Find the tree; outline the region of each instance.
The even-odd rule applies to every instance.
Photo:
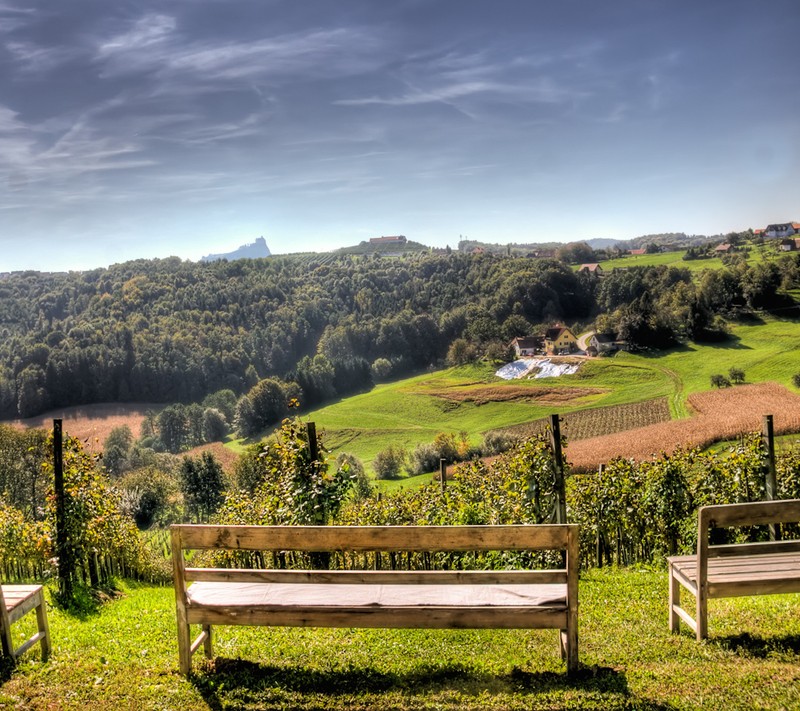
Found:
[[[166,450],[172,453],[177,453],[186,447],[189,434],[189,425],[184,406],[177,404],[166,407],[157,417],[159,437],[161,442]]]
[[[711,383],[712,387],[720,388],[732,386],[730,380],[723,375],[719,374],[711,375]]]
[[[793,385],[797,388],[800,388],[800,373],[796,373],[792,378]]]
[[[744,371],[739,368],[735,367],[731,367],[729,371],[729,377],[730,381],[734,384],[742,384],[745,380],[745,375]]]
[[[113,428],[104,442],[103,451],[103,461],[108,472],[114,477],[118,477],[128,469],[128,459],[133,441],[133,436],[130,429],[126,424],[118,427]]]
[[[373,362],[371,368],[373,378],[377,381],[381,381],[387,379],[391,374],[393,367],[391,361],[382,357],[376,359]]]
[[[229,428],[225,417],[217,408],[208,407],[203,411],[202,428],[204,441],[209,442],[221,441],[227,435]]]
[[[216,460],[211,453],[206,451],[199,458],[183,457],[180,475],[184,503],[188,517],[196,521],[206,521],[217,511],[224,499],[224,477],[221,465]]]
[[[470,342],[463,338],[458,338],[453,341],[448,349],[446,360],[447,364],[451,366],[455,366],[464,365],[473,361],[476,356],[476,349]]]

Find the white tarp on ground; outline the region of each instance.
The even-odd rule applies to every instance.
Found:
[[[500,368],[495,374],[499,377],[506,380],[521,378],[527,376],[535,378],[557,377],[562,375],[573,374],[578,370],[579,364],[575,363],[565,363],[553,362],[548,358],[542,359],[521,359],[508,364]]]

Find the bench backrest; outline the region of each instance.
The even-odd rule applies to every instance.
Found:
[[[771,524],[800,522],[800,499],[791,499],[707,506],[700,508],[698,518],[698,545],[697,550],[699,571],[703,574],[709,558],[778,553],[800,551],[800,540],[787,540],[777,541],[710,545],[709,540],[710,531],[715,528],[751,526]]]
[[[522,583],[566,583],[576,594],[578,569],[578,526],[574,524],[557,525],[437,526],[255,526],[177,525],[171,526],[172,554],[176,589],[184,589],[187,581],[287,582],[366,583],[483,583],[517,582]],[[225,550],[280,553],[294,551],[314,554],[331,553],[395,553],[521,551],[565,551],[563,567],[545,570],[309,570],[239,569],[186,567],[184,550]]]

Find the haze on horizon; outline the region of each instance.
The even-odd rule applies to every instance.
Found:
[[[538,2],[511,0],[496,5],[476,0],[336,0],[213,0],[113,3],[102,0],[0,0],[0,271],[86,269],[131,259],[176,256],[190,259],[235,249],[263,234],[272,253],[333,249],[383,234],[400,234],[432,246],[456,245],[460,236],[491,242],[568,241],[601,237],[625,239],[654,232],[717,233],[800,219],[796,174],[800,163],[799,6],[796,0],[637,0]]]

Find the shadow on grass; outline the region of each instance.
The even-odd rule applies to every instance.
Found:
[[[392,694],[386,700],[387,708],[397,704],[399,694],[405,705],[416,708],[434,702],[435,694],[444,693],[452,703],[452,693],[460,694],[458,708],[479,708],[485,705],[487,696],[503,696],[497,701],[505,709],[509,702],[535,708],[536,696],[541,696],[544,706],[551,709],[553,700],[563,691],[573,696],[576,691],[586,693],[587,699],[610,711],[634,708],[646,711],[672,711],[673,706],[631,696],[624,673],[608,667],[582,667],[574,676],[549,671],[529,672],[514,668],[509,674],[493,674],[463,665],[425,665],[409,672],[388,673],[369,667],[353,667],[341,670],[316,670],[297,666],[277,667],[238,659],[216,658],[204,672],[192,674],[190,680],[211,709],[224,709],[234,702],[241,708],[263,709],[293,707],[300,708],[336,708],[337,702],[343,708],[370,708],[383,706],[379,694]]]
[[[771,636],[766,638],[745,633],[718,638],[714,640],[722,647],[740,655],[753,658],[765,658],[773,656],[794,655],[800,655],[800,635]]]

